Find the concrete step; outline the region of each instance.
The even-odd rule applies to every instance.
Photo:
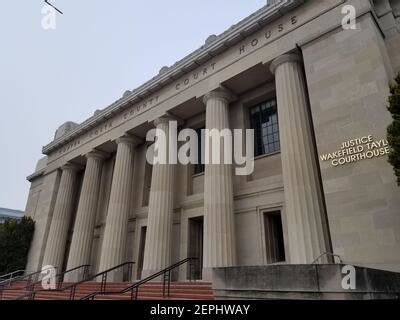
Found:
[[[160,282],[150,282],[140,286],[138,293],[138,300],[159,300],[163,299],[176,300],[208,300],[213,299],[212,283],[198,281],[200,282],[172,282],[170,286],[170,298],[163,298],[163,284]],[[130,300],[131,294],[128,292],[124,294],[119,292],[133,284],[130,282],[108,283],[106,287],[107,294],[103,295],[97,295],[94,300]],[[70,289],[65,289],[72,283],[62,283],[61,288],[66,290],[53,290],[36,292],[35,300],[69,300],[70,296]],[[25,288],[28,282],[14,283],[11,287],[4,290],[2,300],[13,300],[29,293]],[[76,287],[75,298],[77,300],[95,291],[100,291],[101,285],[99,282],[84,282]],[[35,286],[36,291],[42,289],[40,284]],[[117,292],[111,295],[110,292]]]

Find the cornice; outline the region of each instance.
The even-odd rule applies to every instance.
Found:
[[[45,170],[43,169],[41,170],[36,172],[30,175],[25,179],[30,182],[31,182],[35,179],[44,175]]]
[[[281,17],[287,12],[305,2],[307,0],[277,0],[277,1],[260,9],[240,22],[234,25],[230,28],[204,45],[170,67],[165,69],[156,76],[131,92],[127,91],[123,97],[85,121],[68,133],[61,137],[44,146],[42,150],[43,154],[48,155],[53,151],[77,137],[93,128],[131,105],[141,101],[178,79],[185,74],[204,64],[206,62],[232,47],[249,36],[262,28],[269,23]]]

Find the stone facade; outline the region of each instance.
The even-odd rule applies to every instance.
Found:
[[[118,101],[77,126],[71,127],[42,149],[46,157],[29,178],[32,184],[25,213],[36,220],[36,229],[29,255],[27,270],[35,271],[49,263],[63,270],[90,263],[92,274],[131,260],[136,263],[129,278],[140,279],[192,255],[198,257],[197,278],[208,279],[212,268],[234,266],[264,266],[277,262],[271,234],[276,231],[271,224],[278,214],[281,221],[285,264],[311,264],[321,253],[330,252],[340,255],[345,263],[400,272],[400,192],[385,154],[338,165],[322,156],[340,150],[342,143],[363,138],[363,143],[385,143],[385,130],[390,121],[386,106],[388,83],[400,69],[400,19],[397,1],[325,0],[280,0],[271,3],[217,37],[210,37],[205,45],[135,90],[127,91]],[[239,129],[250,128],[249,108],[276,96],[280,137],[280,151],[256,157],[254,171],[248,176],[236,176],[230,165],[206,165],[204,173],[195,174],[193,165],[149,165],[146,160],[146,134],[153,127],[168,131],[168,119],[179,119],[180,128]],[[356,7],[356,29],[345,30],[342,26],[344,4]],[[184,279],[189,275],[185,265],[173,276]],[[121,271],[111,275],[116,282],[127,277]]]

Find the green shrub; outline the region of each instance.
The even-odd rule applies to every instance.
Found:
[[[3,224],[0,224],[0,275],[21,269],[25,269],[28,253],[34,230],[34,221],[30,218],[24,217],[20,220],[7,219]]]
[[[388,99],[389,104],[388,109],[392,115],[393,121],[389,126],[387,130],[387,135],[389,146],[390,146],[389,163],[393,166],[395,175],[396,175],[398,184],[400,187],[400,72],[395,81],[395,82],[390,84],[390,95]]]

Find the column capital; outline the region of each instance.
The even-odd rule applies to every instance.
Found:
[[[128,144],[132,144],[130,145],[136,146],[142,142],[142,139],[139,138],[133,135],[129,134],[126,134],[116,139],[115,142],[118,144],[123,143]]]
[[[79,165],[72,163],[68,163],[66,164],[62,166],[61,165],[61,170],[64,171],[78,171],[82,169],[83,168]]]
[[[225,100],[228,103],[236,99],[236,96],[230,91],[223,87],[220,87],[204,95],[203,100],[204,104],[208,104],[207,103],[210,99],[214,99],[216,98]]]
[[[103,160],[107,158],[108,158],[109,154],[105,152],[98,150],[95,149],[93,150],[85,155],[85,156],[87,159],[92,158]]]
[[[274,60],[272,62],[270,66],[270,70],[274,75],[276,71],[276,70],[281,64],[289,62],[296,62],[300,63],[302,62],[302,58],[299,54],[295,53],[290,53],[292,54],[284,54],[278,57]]]
[[[159,117],[154,120],[153,121],[153,125],[156,127],[161,124],[169,123],[171,121],[177,121],[178,125],[183,124],[184,121],[182,119],[167,112],[165,115]]]

